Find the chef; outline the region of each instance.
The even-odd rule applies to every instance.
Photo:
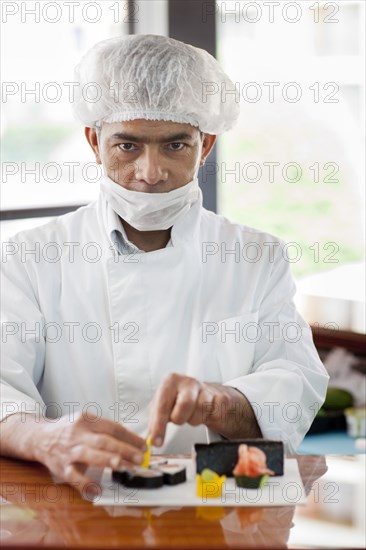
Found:
[[[216,90],[235,87],[214,58],[205,51],[160,35],[133,35],[99,42],[83,57],[75,72],[77,97],[72,105],[98,164],[103,167],[98,200],[34,229],[19,232],[2,248],[3,296],[1,407],[2,454],[42,462],[53,474],[81,488],[89,482],[86,467],[141,463],[147,434],[159,452],[177,453],[190,452],[193,443],[244,437],[262,437],[283,440],[286,450],[294,453],[324,400],[328,378],[315,350],[309,326],[297,313],[293,303],[295,289],[283,241],[265,232],[234,223],[203,208],[197,175],[214,146],[216,136],[233,127],[240,111],[233,94],[222,96]]]

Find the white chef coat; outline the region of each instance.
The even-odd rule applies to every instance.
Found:
[[[76,211],[56,218],[43,226],[17,233],[2,249],[3,301],[1,396],[1,419],[16,412],[43,414],[55,421],[62,414],[68,414],[71,420],[75,412],[93,413],[122,423],[127,428],[146,438],[151,401],[162,379],[171,372],[189,375],[206,382],[217,382],[238,388],[251,403],[264,437],[283,440],[287,451],[295,451],[324,400],[328,377],[314,347],[309,326],[297,313],[292,300],[295,290],[283,242],[269,234],[232,222],[203,208],[201,191],[199,199],[172,228],[170,244],[166,248],[146,253],[120,254],[115,243],[115,230],[121,230],[120,220],[103,197]],[[193,442],[206,442],[210,433],[205,427],[177,426],[170,422],[162,452],[190,452]],[[241,410],[236,410],[238,422],[246,422]],[[220,414],[233,414],[224,410]]]

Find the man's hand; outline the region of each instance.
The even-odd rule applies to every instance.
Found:
[[[10,416],[1,423],[2,454],[9,456],[31,460],[35,460],[47,466],[51,473],[61,480],[71,484],[81,492],[92,480],[85,475],[85,471],[89,466],[98,467],[110,467],[116,469],[123,465],[132,465],[141,464],[146,447],[144,440],[126,429],[121,425],[110,420],[77,413],[72,420],[68,416],[52,421],[46,419],[38,420],[32,415],[22,415],[18,414]]]
[[[195,426],[202,424],[229,439],[245,437],[261,437],[261,433],[253,411],[246,397],[240,392],[234,388],[212,383],[204,383],[194,378],[173,373],[165,378],[160,385],[153,400],[149,430],[154,445],[161,446],[164,440],[167,423],[172,422],[179,425],[186,423]]]

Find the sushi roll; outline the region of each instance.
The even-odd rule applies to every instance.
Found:
[[[127,476],[127,469],[125,468],[121,468],[120,470],[112,471],[112,480],[117,482],[123,484]]]
[[[152,467],[153,470],[161,472],[163,475],[163,483],[166,485],[175,485],[186,482],[186,467],[175,464],[165,464],[163,465],[157,465]]]
[[[123,484],[126,487],[133,488],[150,489],[154,489],[163,486],[163,474],[159,471],[154,469],[138,468],[131,469],[127,469],[122,471],[114,472],[112,476],[113,480]]]
[[[241,444],[259,448],[265,454],[268,467],[277,476],[282,476],[284,473],[284,450],[282,441],[269,440],[257,438],[259,439],[247,439],[216,442],[206,444],[196,443],[194,446],[194,457],[196,464],[197,473],[201,473],[206,468],[210,469],[221,475],[225,475],[228,477],[233,477],[233,471],[238,459],[238,449]]]
[[[266,461],[266,456],[264,452],[257,447],[249,447],[245,444],[240,444],[238,450],[238,461],[233,471],[233,474],[235,478],[236,484],[239,487],[251,489],[257,489],[263,487],[266,483],[270,475],[274,475],[273,471],[267,468]]]

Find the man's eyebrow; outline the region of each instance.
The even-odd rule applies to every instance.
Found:
[[[135,136],[135,135],[122,132],[119,132],[112,135],[110,139],[117,139],[129,142],[144,143],[148,144],[152,142],[163,143],[174,142],[178,142],[184,140],[191,140],[195,139],[189,133],[183,132],[176,134],[168,135],[161,138],[157,140],[146,137]]]

